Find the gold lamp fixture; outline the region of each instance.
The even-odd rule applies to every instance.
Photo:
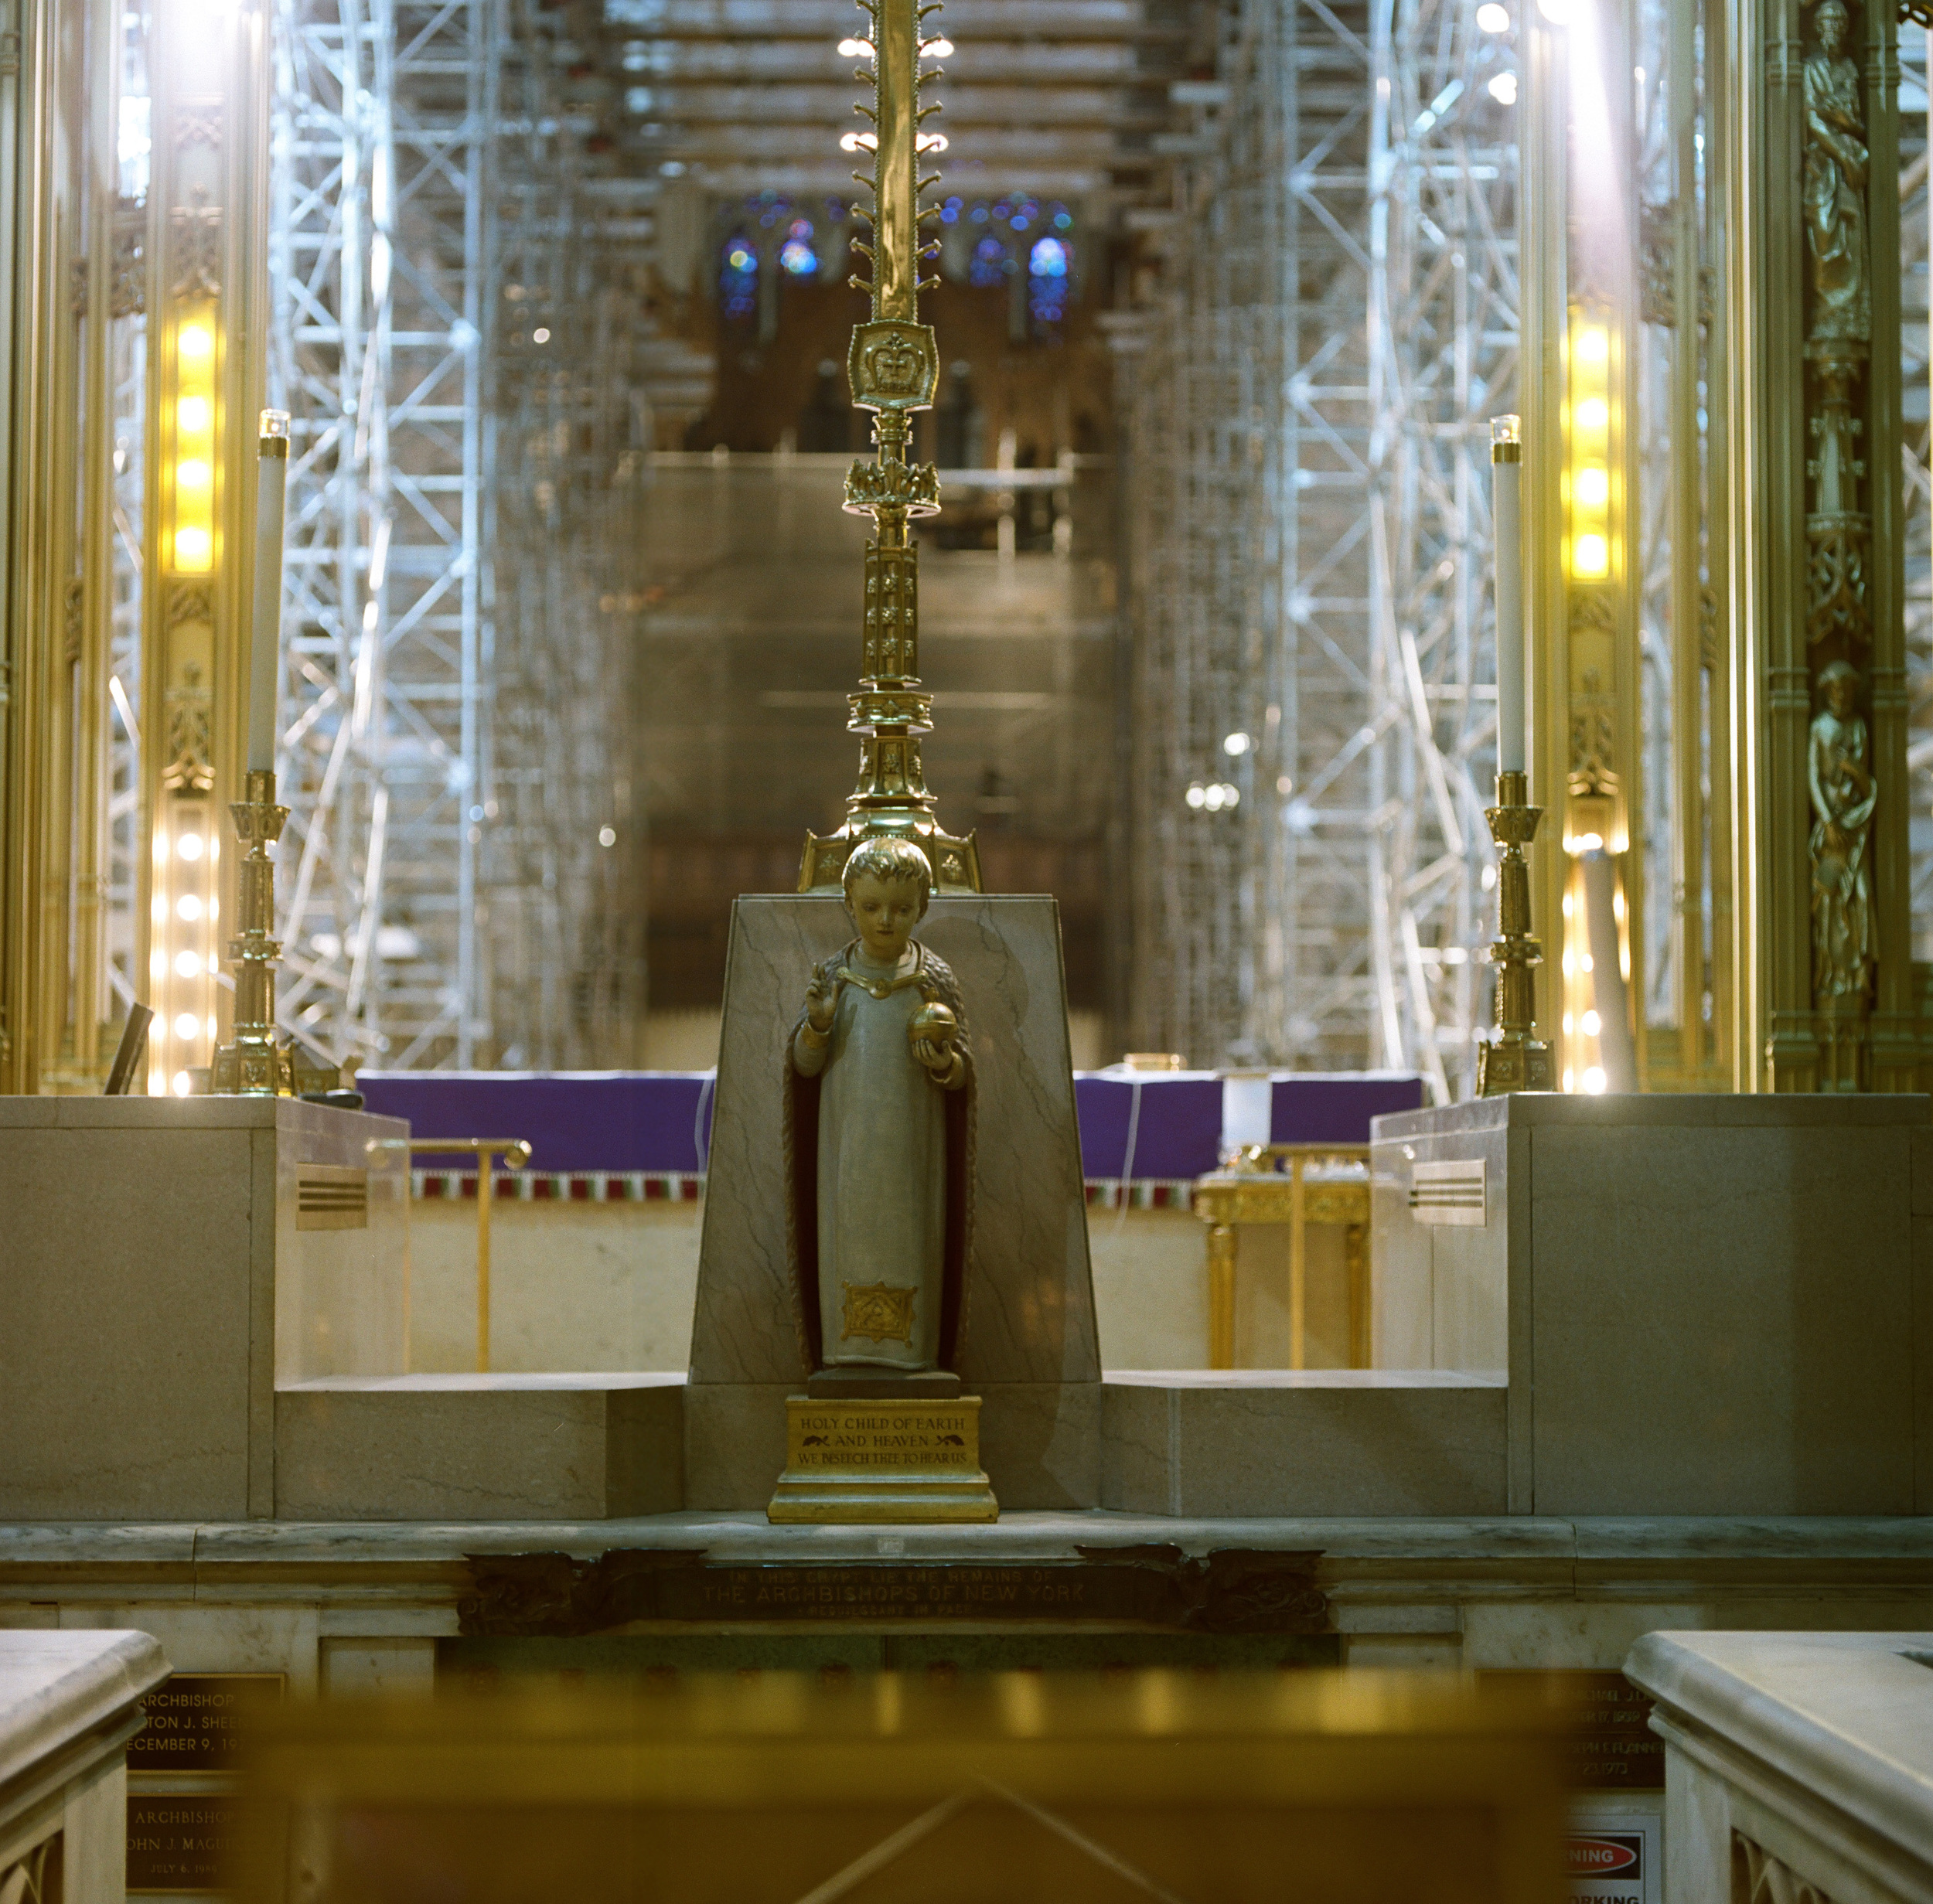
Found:
[[[872,279],[850,281],[871,295],[871,318],[854,329],[847,368],[854,406],[873,414],[874,460],[854,462],[846,481],[844,509],[873,518],[877,532],[867,547],[861,682],[849,698],[848,731],[861,737],[861,769],[844,823],[831,835],[806,834],[798,891],[837,891],[847,857],[863,840],[881,836],[906,838],[928,857],[936,891],[970,894],[982,890],[976,838],[946,833],[935,816],[936,799],[924,784],[920,740],[931,730],[932,698],[919,679],[918,551],[908,527],[912,518],[938,513],[939,487],[935,465],[908,462],[913,413],[932,407],[939,369],[933,330],[918,321],[918,293],[936,281],[921,278],[921,264],[939,253],[920,229],[939,209],[919,206],[920,193],[939,177],[919,175],[922,157],[944,150],[944,138],[920,129],[939,106],[920,106],[922,57],[934,55],[943,43],[920,39],[922,21],[939,6],[913,0],[859,0],[871,22],[871,38],[857,49],[873,59],[874,105],[857,107],[872,129],[846,135],[844,148],[872,155],[873,173],[853,175],[873,192],[873,206],[853,209],[872,226],[871,244],[854,240],[854,248],[871,261]]]

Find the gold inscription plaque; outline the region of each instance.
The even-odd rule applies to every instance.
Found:
[[[992,1521],[998,1517],[997,1504],[978,1457],[980,1397],[963,1397],[953,1401],[824,1400],[793,1396],[787,1400],[788,1461],[767,1512],[772,1522],[840,1523]]]

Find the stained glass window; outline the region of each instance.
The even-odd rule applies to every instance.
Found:
[[[810,220],[802,218],[793,220],[788,229],[786,240],[780,251],[779,261],[786,273],[796,277],[804,277],[816,273],[820,263],[813,244],[814,227]]]
[[[759,257],[752,244],[741,234],[728,240],[724,249],[719,282],[721,305],[727,319],[747,318],[755,312],[757,305]]]
[[[1065,316],[1069,293],[1071,254],[1065,241],[1050,233],[1035,240],[1028,254],[1028,295],[1030,314],[1042,323],[1057,323]]]
[[[1001,239],[990,234],[980,238],[974,247],[969,265],[969,282],[973,287],[985,288],[1004,283],[1005,278],[1007,261],[1005,247]]]

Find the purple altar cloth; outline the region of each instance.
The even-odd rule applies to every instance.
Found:
[[[711,1073],[365,1072],[357,1081],[370,1111],[408,1119],[414,1136],[525,1138],[534,1145],[530,1169],[540,1173],[703,1173],[709,1142],[712,1078]],[[1222,1083],[1213,1074],[1081,1074],[1075,1078],[1084,1176],[1090,1179],[1187,1180],[1216,1167],[1222,1125]],[[1372,1116],[1421,1106],[1422,1081],[1413,1075],[1369,1074],[1277,1074],[1272,1082],[1271,1131],[1273,1142],[1367,1145]],[[418,1154],[415,1168],[447,1171],[474,1168],[473,1159],[454,1153]]]
[[[413,1137],[523,1138],[534,1146],[529,1169],[543,1173],[701,1173],[705,1167],[700,1141],[708,1149],[713,1078],[711,1073],[635,1072],[538,1073],[455,1071],[375,1073],[365,1071],[357,1078],[368,1111],[408,1119]],[[461,1153],[417,1153],[414,1168],[446,1170],[474,1169],[474,1159]]]

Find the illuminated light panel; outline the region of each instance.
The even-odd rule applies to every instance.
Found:
[[[167,450],[171,476],[161,539],[165,559],[176,573],[204,575],[213,571],[216,557],[215,458],[217,406],[216,399],[218,342],[211,304],[183,314],[174,332],[171,365],[173,382],[172,410],[172,440]]]

